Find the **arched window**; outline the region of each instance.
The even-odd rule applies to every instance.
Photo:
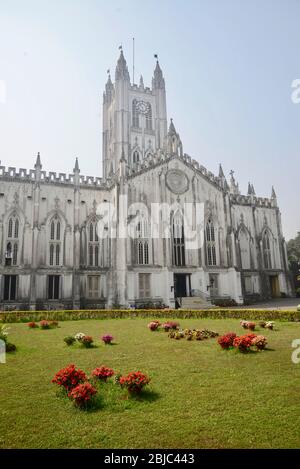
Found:
[[[208,266],[215,266],[217,262],[216,261],[216,249],[215,230],[214,225],[211,219],[209,219],[206,225],[206,242],[207,262]]]
[[[152,108],[150,104],[148,102],[148,108],[145,118],[146,116],[146,130],[152,130]]]
[[[136,104],[137,102],[135,98],[132,102],[132,126],[138,128],[139,128],[139,115],[136,108]]]
[[[136,150],[133,152],[132,159],[133,164],[135,164],[139,162],[140,160],[140,155],[138,150]]]
[[[272,265],[271,246],[270,239],[268,231],[266,230],[264,233],[262,238],[263,252],[264,265],[265,269],[272,269]]]
[[[141,216],[136,226],[136,234],[137,242],[136,240],[137,252],[137,263],[141,265],[149,265],[149,222],[146,216]]]
[[[244,269],[250,269],[250,243],[248,234],[245,229],[241,229],[239,235],[240,256],[241,260],[241,268]]]
[[[99,257],[100,249],[99,240],[97,232],[97,221],[94,220],[89,223],[87,233],[88,231],[88,265],[92,267],[100,266],[99,265]]]
[[[181,212],[178,210],[173,214],[172,225],[172,242],[173,246],[172,253],[172,259],[173,265],[178,266],[185,266],[185,249],[184,230],[183,217]]]
[[[10,241],[7,244],[7,246],[5,254],[5,265],[17,265],[18,263],[18,255],[19,233],[19,219],[14,215],[9,218],[8,225],[7,237]]]
[[[62,252],[61,241],[62,243],[61,236],[61,222],[59,216],[55,215],[52,219],[50,223],[50,232],[49,255],[49,266],[58,266],[62,264]]]

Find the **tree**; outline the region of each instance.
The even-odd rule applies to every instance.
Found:
[[[290,264],[290,269],[293,275],[294,283],[297,296],[300,296],[300,232],[298,232],[297,236],[293,239],[290,240],[287,244],[287,248],[289,264]]]

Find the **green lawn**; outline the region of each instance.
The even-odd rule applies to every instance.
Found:
[[[253,448],[294,448],[300,446],[299,423],[299,366],[291,362],[292,340],[300,337],[300,323],[282,322],[276,321],[276,331],[261,331],[268,338],[269,351],[245,354],[234,351],[222,351],[215,339],[189,342],[183,339],[179,341],[169,339],[165,332],[150,332],[147,328],[148,319],[111,319],[107,320],[89,320],[60,322],[59,328],[50,330],[29,330],[26,324],[11,324],[10,341],[17,345],[18,352],[7,354],[7,364],[0,364],[0,447],[19,448]],[[135,370],[144,371],[152,377],[148,392],[139,400],[125,398],[126,392],[111,382],[99,386],[99,392],[102,397],[101,408],[89,412],[76,409],[68,399],[58,396],[56,386],[50,381],[57,370],[73,362],[89,374],[93,368],[103,364],[125,373]],[[214,329],[221,334],[231,331],[241,334],[245,333],[237,320],[186,319],[180,322],[183,327]],[[82,332],[93,336],[99,347],[91,349],[83,349],[78,346],[68,347],[63,342],[64,336]],[[116,345],[106,346],[99,340],[103,333],[111,333],[115,338]]]

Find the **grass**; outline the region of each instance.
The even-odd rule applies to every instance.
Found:
[[[292,341],[300,336],[300,323],[276,322],[276,331],[260,331],[268,338],[269,350],[262,352],[243,354],[234,351],[222,351],[214,338],[203,341],[170,340],[165,332],[150,332],[146,327],[149,319],[129,319],[89,320],[61,322],[56,330],[30,330],[25,323],[11,324],[10,341],[17,345],[18,352],[7,354],[7,363],[0,366],[0,448],[9,448],[295,448],[300,446],[299,425],[299,366],[291,363]],[[125,373],[140,370],[151,376],[151,383],[139,399],[127,398],[127,393],[111,382],[99,385],[99,409],[87,411],[76,409],[68,399],[60,396],[51,380],[56,371],[72,362],[88,373],[94,368],[103,364]],[[221,334],[231,331],[241,334],[245,333],[236,319],[188,319],[179,321],[183,327],[214,329]],[[81,331],[94,337],[97,347],[85,350],[78,345],[67,347],[62,338]],[[102,345],[100,338],[105,332],[115,336],[115,345]]]

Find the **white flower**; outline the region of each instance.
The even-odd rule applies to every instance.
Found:
[[[81,332],[80,332],[78,333],[74,336],[76,340],[80,341],[87,335]]]

